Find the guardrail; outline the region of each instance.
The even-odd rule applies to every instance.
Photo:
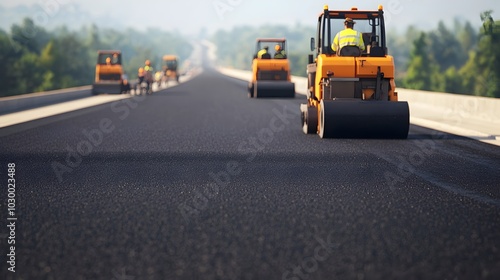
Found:
[[[397,88],[399,101],[407,101],[410,107],[410,118],[412,124],[471,138],[500,146],[500,99],[463,95],[422,91]],[[251,80],[251,72],[243,70],[227,68],[218,68],[222,74],[235,78],[247,81]],[[295,84],[296,94],[306,95],[307,87],[307,78],[303,77],[292,76],[292,80]]]

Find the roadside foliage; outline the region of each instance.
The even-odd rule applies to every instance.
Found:
[[[90,85],[94,79],[97,50],[106,49],[117,49],[122,51],[124,68],[130,79],[136,78],[138,68],[144,65],[145,59],[151,59],[156,70],[161,68],[161,57],[168,53],[175,53],[180,57],[181,61],[190,55],[192,48],[191,44],[181,36],[157,29],[149,29],[145,31],[130,29],[119,31],[111,29],[100,29],[95,25],[81,27],[79,30],[70,30],[65,27],[61,27],[51,31],[46,31],[43,27],[35,25],[34,20],[26,18],[19,24],[14,24],[8,32],[0,30],[0,64],[5,66],[0,69],[0,82],[3,86],[0,92],[0,97],[86,85]]]

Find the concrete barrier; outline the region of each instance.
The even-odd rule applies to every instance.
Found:
[[[0,98],[0,116],[12,113],[28,110],[61,103],[91,97],[93,96],[91,92],[92,87],[90,84],[85,86],[77,87],[43,92],[26,94],[14,96]],[[191,77],[181,76],[179,82],[183,82],[187,80]],[[137,83],[137,80],[129,80],[132,87]],[[135,89],[131,88],[131,93],[133,93]],[[198,74],[199,70],[193,73]]]
[[[500,99],[454,94],[403,89],[398,89],[399,99],[410,103],[426,105],[431,110],[437,110],[443,112],[452,112],[462,117],[470,118],[490,122],[494,122],[500,124]]]

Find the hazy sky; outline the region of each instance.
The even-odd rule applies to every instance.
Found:
[[[239,25],[258,25],[270,23],[293,24],[299,22],[306,25],[314,25],[316,17],[321,10],[324,4],[329,4],[330,9],[337,8],[344,9],[356,6],[360,9],[376,9],[379,3],[384,5],[389,26],[405,26],[421,22],[422,26],[434,28],[440,19],[450,23],[454,17],[463,17],[476,25],[480,24],[479,13],[485,10],[494,9],[494,19],[500,19],[500,1],[496,0],[452,1],[428,0],[337,0],[333,1],[321,0],[304,0],[300,1],[290,0],[196,0],[179,1],[167,0],[162,1],[144,0],[125,1],[121,0],[0,0],[1,5],[10,7],[22,4],[39,4],[51,11],[58,11],[57,5],[67,5],[75,2],[84,10],[96,16],[109,14],[115,19],[123,18],[124,24],[137,27],[146,26],[156,26],[169,30],[176,30],[194,33],[204,26],[211,31],[221,28],[228,28]]]

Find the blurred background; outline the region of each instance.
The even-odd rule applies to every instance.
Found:
[[[82,1],[60,0],[23,0],[13,1],[1,0],[0,8],[0,97],[91,84],[94,78],[94,71],[97,49],[119,49],[123,52],[124,69],[131,79],[137,77],[137,69],[143,65],[146,59],[150,59],[157,70],[161,65],[161,57],[166,54],[175,54],[180,58],[181,64],[187,60],[195,45],[207,39],[217,46],[217,66],[250,69],[254,48],[255,39],[259,37],[284,37],[288,39],[288,53],[294,75],[305,76],[310,37],[315,37],[317,17],[326,3],[333,9],[349,9],[353,6],[366,10],[376,10],[379,4],[384,5],[389,51],[395,58],[398,87],[500,98],[500,20],[500,2],[492,0],[460,1],[401,0],[327,1],[323,0],[297,1],[231,0],[183,1],[159,1],[147,0],[128,2],[115,0],[103,1],[90,0]]]

